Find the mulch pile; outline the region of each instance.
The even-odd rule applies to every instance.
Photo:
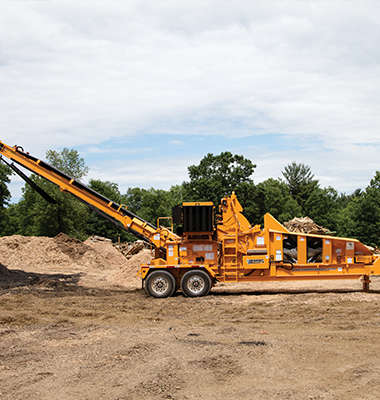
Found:
[[[48,267],[56,270],[61,268],[77,266],[79,268],[81,267],[99,269],[104,269],[108,267],[102,255],[89,246],[79,240],[70,237],[62,233],[53,238],[43,237],[29,237],[17,235],[0,238],[0,261],[3,265],[11,267],[13,269],[24,269],[37,266],[42,267]]]
[[[78,275],[83,274],[94,276],[100,275],[105,276],[107,281],[116,283],[121,286],[129,287],[134,286],[141,287],[141,279],[136,276],[142,262],[145,263],[152,259],[152,251],[144,250],[127,260],[124,255],[115,248],[111,241],[101,241],[91,242],[90,238],[85,243],[61,233],[54,238],[44,237],[29,237],[17,235],[5,237],[0,237],[0,280],[4,280],[12,274],[12,281],[18,277],[24,282],[26,275],[20,272],[27,271],[29,275],[28,279],[36,273],[51,274],[65,273],[70,272]],[[20,273],[16,276],[15,271]]]
[[[290,232],[300,233],[313,234],[324,235],[333,234],[329,230],[323,227],[316,224],[311,218],[307,217],[301,218],[295,218],[283,224]]]

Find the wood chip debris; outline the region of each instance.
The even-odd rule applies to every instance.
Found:
[[[329,235],[334,234],[330,230],[316,224],[312,219],[308,217],[298,218],[297,217],[283,224],[290,232],[301,233],[312,234],[325,235]]]
[[[145,249],[152,249],[152,245],[148,243],[141,240],[136,241],[132,242],[117,243],[113,243],[113,246],[128,259],[129,259],[134,255],[140,252]],[[91,236],[88,240],[93,243],[104,242],[108,242],[112,243],[112,240],[110,239],[98,236]]]

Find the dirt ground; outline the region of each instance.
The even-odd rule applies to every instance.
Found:
[[[51,239],[15,236],[0,239],[0,399],[9,399],[247,399],[378,399],[380,384],[380,277],[372,277],[371,293],[363,293],[361,281],[278,282],[274,283],[217,285],[205,298],[184,298],[180,292],[168,299],[148,298],[141,289],[141,281],[135,277],[140,262],[150,258],[149,252],[141,253],[128,261],[108,243],[80,242],[63,235]]]

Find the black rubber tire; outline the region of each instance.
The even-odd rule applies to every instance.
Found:
[[[175,278],[171,273],[165,270],[158,270],[150,273],[145,281],[145,290],[147,294],[153,297],[158,298],[163,298],[170,297],[174,293],[176,286]]]
[[[184,295],[188,297],[195,297],[206,296],[210,291],[212,286],[210,276],[203,270],[198,269],[196,270],[191,270],[185,273],[181,280],[181,288]]]

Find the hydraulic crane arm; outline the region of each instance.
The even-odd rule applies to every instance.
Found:
[[[175,240],[179,237],[172,232],[164,228],[158,228],[127,210],[127,208],[112,201],[51,165],[24,152],[22,148],[18,146],[11,147],[0,141],[0,159],[2,155],[32,172],[59,186],[61,191],[69,193],[77,198],[104,217],[104,214],[117,220],[125,230],[154,244],[157,248],[164,247],[167,240]],[[18,168],[12,164],[8,164],[18,173],[21,172],[23,179],[27,178],[28,183],[29,178],[24,175],[21,171],[17,172]]]

